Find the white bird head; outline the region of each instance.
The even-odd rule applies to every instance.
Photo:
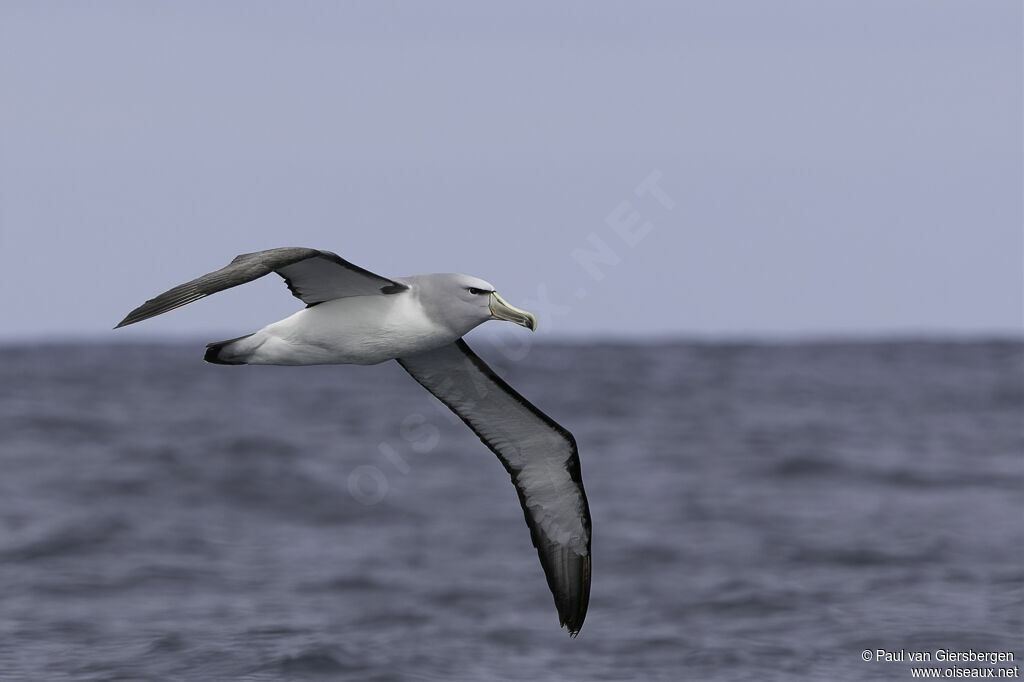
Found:
[[[414,285],[424,308],[430,310],[438,319],[442,319],[461,335],[489,320],[494,319],[510,321],[535,331],[537,327],[536,317],[532,314],[509,304],[495,291],[495,287],[488,282],[479,278],[462,274],[446,273],[414,276],[403,279]]]

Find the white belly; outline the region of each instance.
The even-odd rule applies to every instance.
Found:
[[[325,364],[374,364],[438,347],[455,341],[459,335],[429,319],[413,296],[399,294],[390,296],[362,296],[332,300],[300,311],[285,319],[267,326],[244,341],[249,348],[248,364],[298,365]]]

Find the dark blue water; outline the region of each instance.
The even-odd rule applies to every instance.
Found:
[[[593,591],[588,620],[576,641],[561,630],[515,494],[498,460],[393,363],[372,367],[218,367],[201,362],[203,346],[61,346],[0,348],[0,680],[455,680],[910,679],[906,665],[861,662],[864,648],[1014,650],[1024,657],[1024,343],[993,343],[709,344],[538,346],[519,362],[498,362],[508,380],[576,434],[593,517]]]

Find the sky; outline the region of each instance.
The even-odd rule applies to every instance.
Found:
[[[43,2],[0,1],[0,341],[80,339],[227,338],[255,330],[302,307],[276,278],[267,278],[115,333],[110,329],[131,309],[164,289],[221,266],[237,254],[279,246],[321,247],[384,276],[458,271],[486,278],[513,304],[533,310],[546,337],[766,337],[932,335],[1021,335],[1024,330],[1024,106],[1024,5],[1016,0],[936,0],[454,3],[378,2]]]

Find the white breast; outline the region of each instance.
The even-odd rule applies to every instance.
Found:
[[[300,311],[285,319],[267,326],[251,337],[254,347],[248,362],[254,364],[304,365],[315,364],[373,364],[435,348],[455,341],[459,335],[428,318],[413,294],[402,293],[391,295],[358,296],[333,300]]]

